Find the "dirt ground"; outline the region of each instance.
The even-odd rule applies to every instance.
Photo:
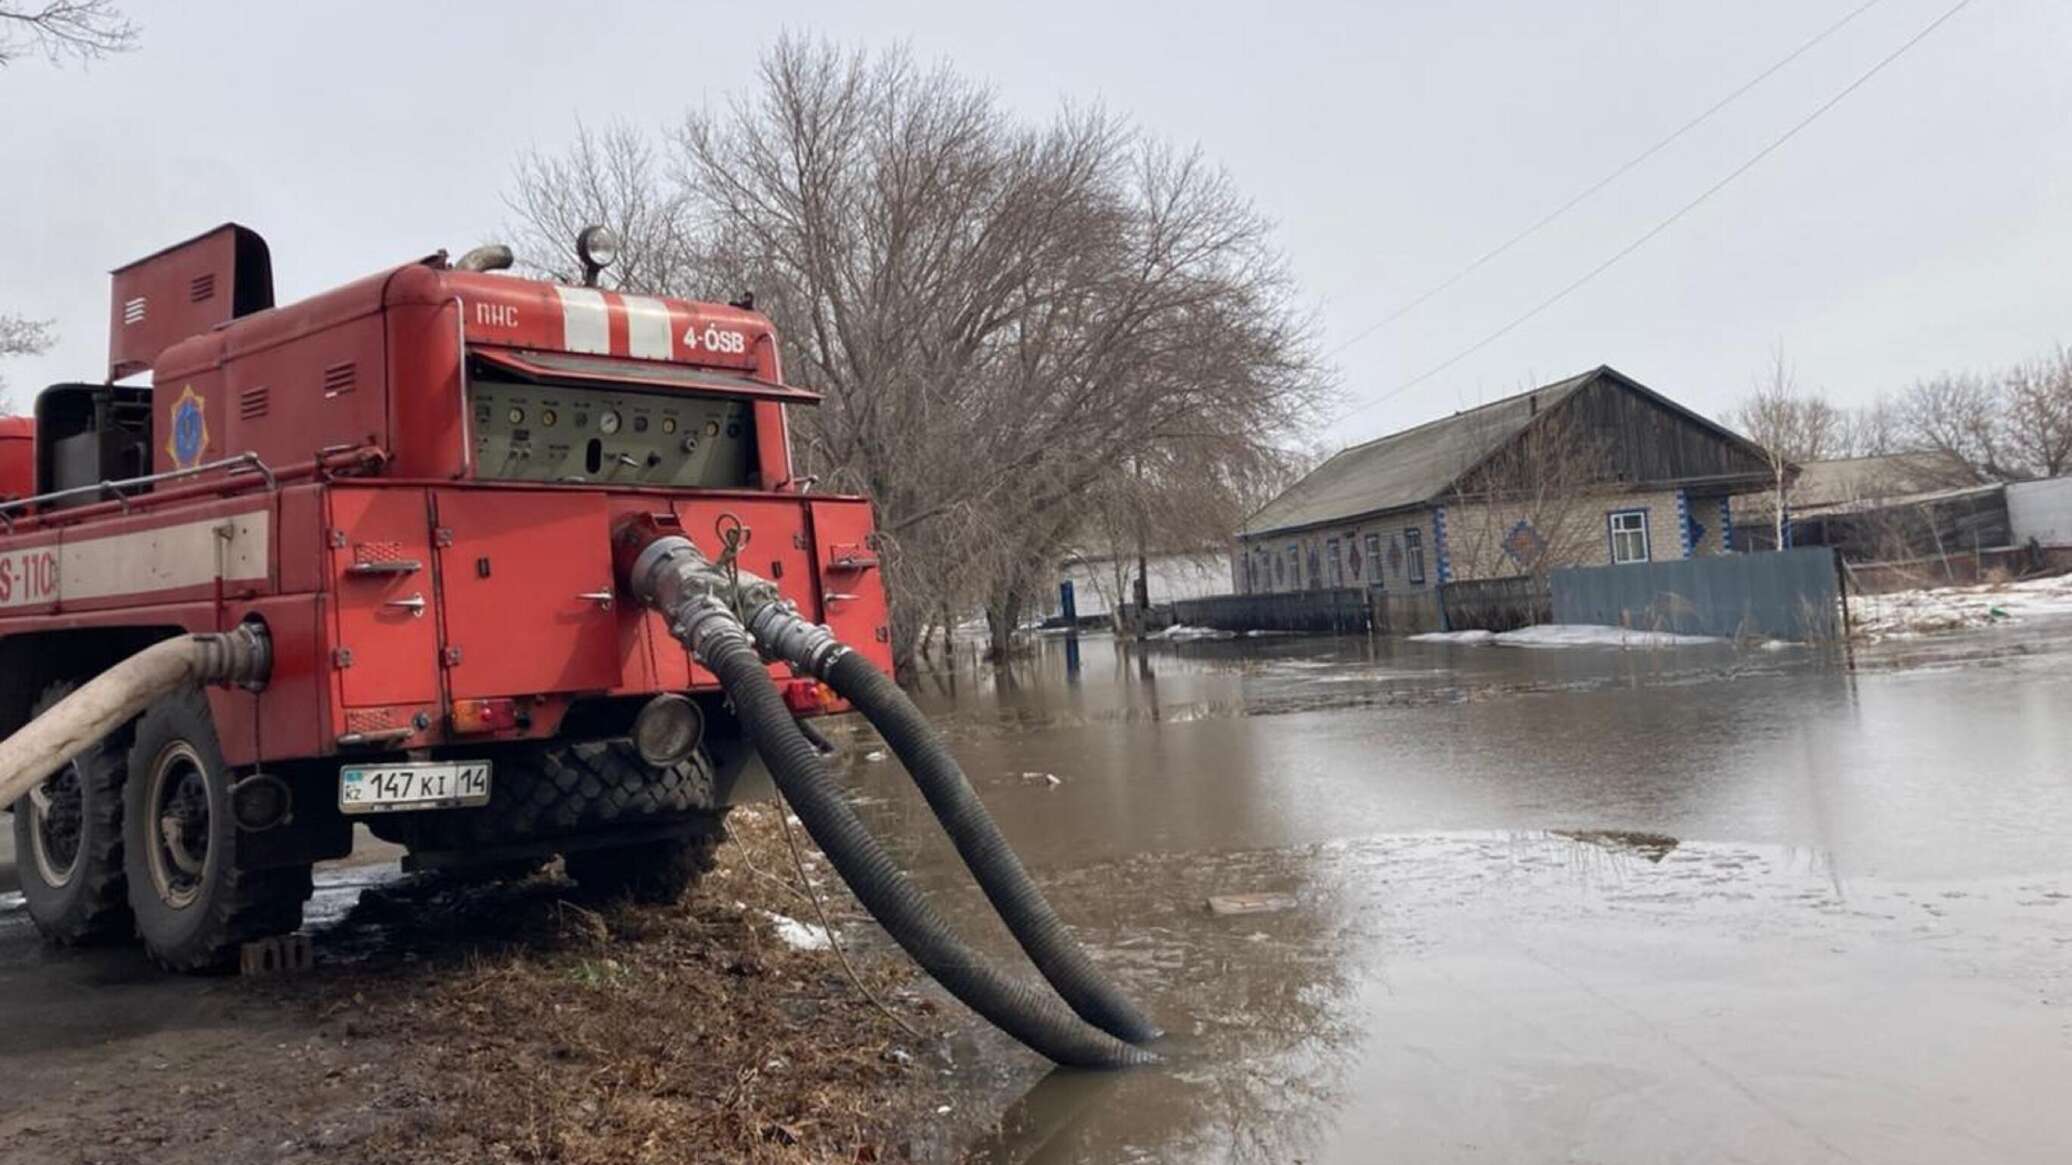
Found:
[[[850,952],[859,978],[886,1007],[870,1002],[831,950],[794,947],[815,909],[802,892],[773,808],[737,810],[715,871],[680,906],[580,905],[568,883],[549,874],[515,885],[480,887],[371,875],[341,918],[316,924],[317,971],[278,979],[181,980],[155,976],[134,951],[24,953],[26,921],[15,913],[0,945],[0,996],[13,1016],[0,1040],[9,1101],[0,1117],[0,1162],[178,1165],[253,1162],[864,1162],[913,1158],[905,1131],[940,1100],[939,1036],[949,1021],[896,957]],[[857,908],[810,850],[806,858],[830,910]],[[45,1001],[9,989],[31,979],[66,983]]]

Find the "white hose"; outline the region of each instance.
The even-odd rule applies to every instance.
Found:
[[[250,625],[228,634],[184,635],[157,643],[112,666],[0,742],[0,807],[9,806],[96,743],[144,711],[152,703],[186,684],[223,681],[262,682],[270,669],[270,653],[264,632]]]

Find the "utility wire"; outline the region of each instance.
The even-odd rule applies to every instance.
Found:
[[[1867,0],[1740,86],[1579,193],[1458,270],[1325,354],[1329,359],[1434,298],[1560,218],[1568,212],[1642,164],[1827,39],[1883,0]]]
[[[1594,267],[1504,325],[1422,373],[1369,400],[1339,414],[1328,423],[1333,424],[1385,402],[1438,375],[1545,312],[1636,251],[1689,214],[1784,145],[1971,4],[1974,0],[1960,0],[1780,135],[1705,190]]]
[[[1778,149],[1970,5],[1973,0],[1960,0],[1819,106],[1703,192],[1605,260],[1519,316],[1435,366],[1380,395],[1344,411],[1325,422],[1327,428],[1385,402],[1438,375],[1546,311],[1649,242]],[[1309,489],[1314,470],[1273,500],[1300,495]],[[1248,515],[1241,529],[1248,533],[1253,515]]]

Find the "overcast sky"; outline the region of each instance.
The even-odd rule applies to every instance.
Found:
[[[750,83],[757,54],[785,27],[872,46],[906,41],[922,59],[947,58],[1032,117],[1095,98],[1161,137],[1202,146],[1271,217],[1332,350],[1763,70],[1863,0],[1610,0],[1354,3],[816,3],[234,4],[127,3],[143,31],[140,51],[86,68],[23,60],[0,73],[0,312],[57,319],[62,341],[49,356],[0,365],[17,398],[52,380],[98,378],[104,367],[107,269],[229,219],[268,237],[284,301],[428,252],[496,238],[515,154],[564,144],[578,120],[660,126]],[[1780,344],[1804,382],[1850,404],[1943,369],[1990,368],[2072,340],[2072,5],[2062,0],[1980,0],[1700,209],[1555,308],[1422,384],[1354,413],[1328,431],[1329,445],[1382,433],[1605,362],[1708,414],[1726,411]],[[1486,336],[1616,251],[1745,160],[1950,6],[1953,0],[1883,0],[1841,32],[1551,228],[1408,315],[1331,357],[1351,403],[1378,399]]]

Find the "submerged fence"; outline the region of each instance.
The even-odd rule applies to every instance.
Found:
[[[1545,579],[1529,575],[1448,583],[1439,588],[1440,601],[1443,605],[1446,627],[1451,630],[1470,630],[1508,631],[1552,620],[1551,598]]]
[[[1551,573],[1553,617],[1557,623],[1599,624],[1711,636],[1761,636],[1800,640],[1840,639],[1845,629],[1837,554],[1831,547],[1805,547],[1776,552],[1723,555],[1619,566],[1559,569]]]
[[[1365,591],[1353,587],[1295,592],[1221,595],[1173,601],[1172,606],[1176,623],[1233,631],[1266,630],[1297,632],[1367,632],[1370,616]]]

